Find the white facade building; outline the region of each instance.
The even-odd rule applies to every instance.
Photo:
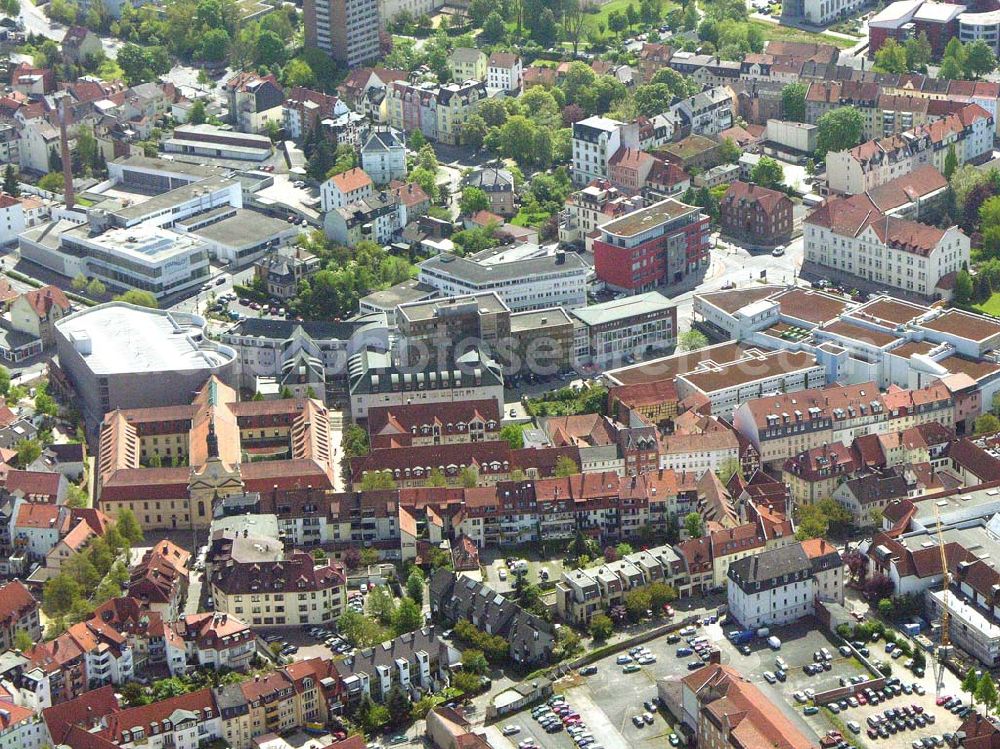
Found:
[[[588,267],[577,254],[558,252],[508,262],[491,262],[491,258],[463,258],[447,253],[435,256],[419,264],[419,281],[437,289],[441,296],[459,296],[494,291],[513,312],[562,306],[568,309],[586,306],[586,298]]]
[[[511,93],[520,91],[522,84],[522,62],[520,57],[514,53],[500,52],[494,52],[489,59],[487,71],[487,89]]]
[[[398,132],[390,129],[372,132],[361,148],[361,167],[369,176],[375,184],[384,185],[393,180],[402,180],[407,176],[406,153],[406,147],[402,135]]]
[[[574,185],[583,186],[595,179],[605,179],[609,176],[608,165],[610,160],[623,144],[622,132],[625,125],[619,121],[597,116],[593,116],[573,124],[572,138],[572,160]]]
[[[867,197],[859,195],[848,199],[830,198],[825,205],[806,218],[803,229],[805,260],[865,279],[879,285],[890,286],[927,297],[933,296],[943,277],[958,271],[970,261],[970,240],[956,225],[945,230],[905,219],[880,214]]]

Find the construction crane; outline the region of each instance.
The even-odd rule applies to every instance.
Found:
[[[936,652],[937,660],[935,671],[935,686],[938,697],[943,686],[943,681],[945,664],[951,656],[952,648],[950,644],[948,598],[951,578],[948,566],[939,508],[935,503],[934,510],[937,529],[938,545],[942,568],[942,581],[943,591],[940,621],[940,642]]]

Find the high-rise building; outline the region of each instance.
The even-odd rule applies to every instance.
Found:
[[[304,0],[304,21],[307,46],[315,47],[329,54],[336,60],[352,68],[376,60],[379,55],[379,17],[378,0]]]

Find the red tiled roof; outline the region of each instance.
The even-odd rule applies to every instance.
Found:
[[[731,183],[721,202],[725,204],[745,201],[755,203],[767,214],[772,214],[781,207],[791,211],[791,201],[785,193],[737,180]]]
[[[52,706],[43,710],[42,715],[54,745],[68,744],[66,737],[73,726],[78,726],[87,732],[91,727],[91,723],[120,710],[113,686],[108,685],[84,693],[75,699]]]
[[[346,194],[372,186],[373,182],[367,173],[359,167],[356,167],[331,178],[333,183],[342,193]]]
[[[38,289],[27,292],[23,295],[25,299],[40,318],[46,319],[53,307],[58,307],[64,312],[69,310],[70,302],[62,290],[57,287],[49,285]]]

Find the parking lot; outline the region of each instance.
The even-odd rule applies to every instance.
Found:
[[[527,565],[527,583],[538,585],[546,583],[553,583],[561,578],[563,573],[563,565],[561,560],[555,559],[541,561],[526,559]],[[505,593],[513,590],[514,576],[508,568],[504,559],[497,559],[485,566],[487,579],[487,583],[499,593]],[[547,577],[543,574],[542,569],[547,573]]]
[[[913,741],[956,731],[961,719],[937,704],[931,668],[923,678],[917,678],[898,661],[892,661],[894,675],[908,686],[918,682],[926,694],[901,694],[876,705],[858,705],[834,716],[826,707],[811,715],[804,715],[805,705],[794,697],[796,691],[818,693],[840,686],[840,678],[872,677],[855,657],[845,657],[813,621],[809,620],[771,631],[782,640],[780,651],[772,650],[762,638],[751,643],[749,656],[741,653],[726,639],[723,624],[699,625],[696,634],[705,637],[720,650],[721,662],[740,671],[747,679],[759,687],[813,743],[830,730],[840,730],[858,746],[876,749],[914,749]],[[662,709],[655,714],[652,724],[633,725],[633,718],[647,711],[643,703],[657,695],[657,681],[663,677],[682,678],[690,672],[687,665],[698,660],[694,655],[676,656],[677,648],[686,646],[686,642],[672,643],[661,637],[644,645],[657,661],[626,675],[615,654],[595,663],[598,673],[587,676],[576,674],[557,683],[555,689],[578,715],[597,745],[606,749],[668,746],[671,733],[675,733],[672,717]],[[502,719],[496,724],[495,746],[509,748],[529,739],[543,749],[576,749],[575,743],[565,730],[548,734],[528,710]],[[869,739],[867,719],[873,714],[905,706],[916,715],[913,705],[934,716],[934,724],[903,729],[885,738]],[[825,647],[831,654],[830,668],[808,676],[802,667],[814,662],[814,654]],[[785,681],[769,682],[779,655],[787,665]],[[887,659],[881,642],[871,644],[873,660]],[[503,725],[519,725],[520,732],[505,738],[499,735]],[[949,675],[943,694],[957,694],[954,678]],[[848,722],[858,723],[860,735],[847,729]]]

